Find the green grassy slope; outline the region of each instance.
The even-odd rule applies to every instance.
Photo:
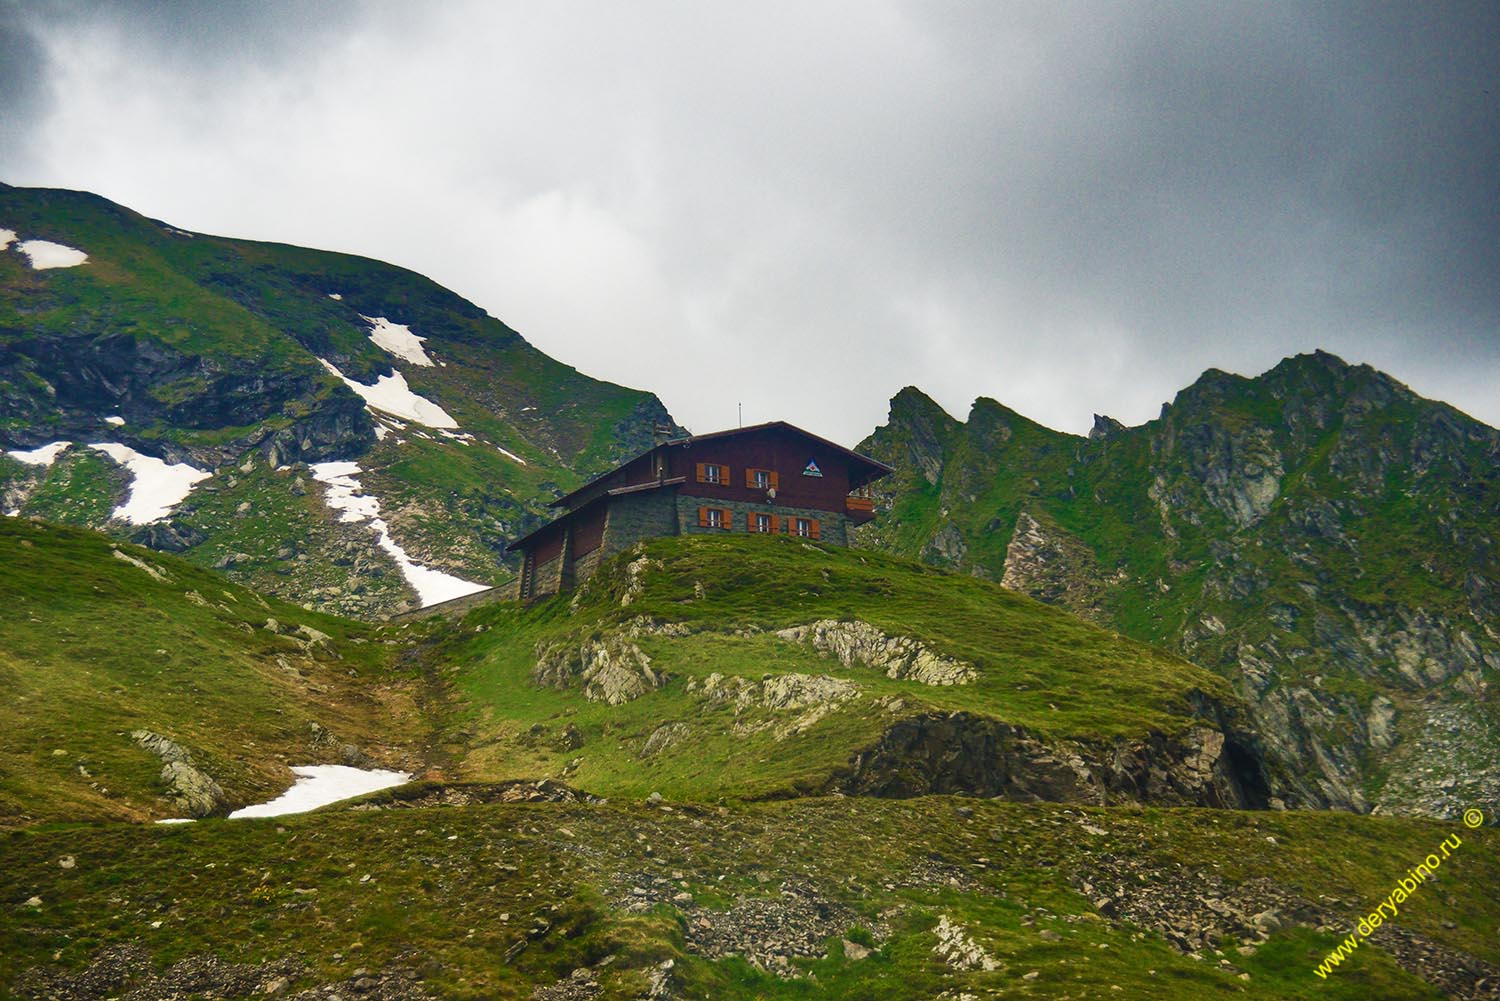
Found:
[[[1003,721],[1052,740],[1139,740],[1152,731],[1172,734],[1196,724],[1192,701],[1200,695],[1233,703],[1225,684],[1207,672],[989,583],[893,557],[782,538],[693,538],[657,540],[608,564],[579,591],[531,605],[495,605],[471,612],[453,632],[437,636],[426,656],[442,670],[455,697],[455,718],[471,748],[464,770],[468,778],[559,777],[604,795],[768,796],[818,788],[896,721],[925,713],[966,712]],[[858,662],[849,667],[813,647],[776,636],[774,631],[823,619],[864,621],[892,637],[911,637],[935,653],[976,667],[974,684],[938,686],[891,678]],[[532,673],[542,647],[565,649],[622,636],[649,655],[652,670],[669,676],[666,685],[619,706],[586,700],[577,685],[559,688],[534,684]],[[785,674],[844,679],[858,694],[800,727],[811,706],[771,706],[707,696],[702,684],[713,674],[752,685]],[[643,622],[658,624],[634,637],[631,626]],[[682,635],[663,635],[663,622]],[[667,746],[651,750],[652,735]]]
[[[238,981],[257,991],[290,959],[294,990],[337,984],[347,996],[402,972],[411,980],[397,996],[454,998],[641,997],[665,979],[665,996],[690,999],[1017,997],[1428,999],[1445,996],[1428,981],[1459,958],[1479,972],[1445,981],[1457,995],[1500,961],[1492,887],[1500,877],[1494,831],[1462,831],[1462,847],[1403,907],[1399,933],[1444,957],[1424,967],[1392,939],[1373,939],[1324,981],[1312,969],[1409,867],[1453,831],[1432,823],[1328,814],[1257,814],[1196,810],[1098,810],[932,798],[913,800],[824,799],[722,807],[549,804],[324,813],[259,821],[209,821],[174,829],[114,825],[33,829],[4,836],[0,897],[0,992],[46,989],[127,943],[144,950],[143,973],[115,989],[147,984],[148,972],[210,956],[237,964]],[[966,970],[936,952],[940,923],[956,927],[984,956]],[[1214,934],[1191,955],[1170,945],[1158,922],[1175,934],[1195,925]],[[598,983],[597,993],[534,995],[581,970]],[[1242,918],[1271,908],[1281,926],[1262,941]]]
[[[502,546],[542,518],[546,501],[650,443],[653,425],[671,420],[654,395],[596,380],[548,357],[473,303],[408,270],[354,256],[184,232],[87,193],[0,185],[0,228],[82,249],[90,258],[79,267],[33,271],[16,246],[0,254],[0,451],[57,440],[123,442],[144,453],[218,472],[221,491],[255,507],[265,498],[254,480],[225,484],[250,451],[275,466],[311,461],[361,459],[365,489],[379,497],[396,537],[414,557],[475,580],[504,579]],[[142,530],[108,522],[108,510],[124,496],[118,484],[96,499],[62,471],[24,467],[0,458],[0,499],[23,512],[111,530],[119,536],[177,550],[207,566],[236,551],[248,555],[231,570],[241,581],[288,596],[301,592],[298,579],[280,579],[254,546],[262,528],[303,532],[300,521],[279,522],[274,510],[253,530],[233,519],[196,517],[193,497],[164,525]],[[409,424],[377,441],[373,414],[319,359],[365,385],[399,372],[413,391],[441,407],[460,424],[457,437]],[[366,316],[410,326],[436,365],[414,365],[373,344]],[[388,610],[397,604],[379,589],[319,603],[344,613]],[[312,553],[325,566],[335,553]]]
[[[129,739],[132,730],[145,729],[164,734],[187,748],[236,806],[272,797],[292,782],[288,765],[339,761],[339,744],[315,746],[310,724],[315,723],[376,758],[409,767],[417,765],[424,729],[417,716],[412,676],[394,670],[395,652],[367,627],[262,597],[183,560],[78,530],[0,517],[0,683],[7,696],[0,704],[0,826],[61,817],[135,819],[176,815],[159,780],[161,763]],[[325,643],[305,643],[294,631],[304,624],[330,637]],[[270,618],[282,625],[281,636],[264,628]]]

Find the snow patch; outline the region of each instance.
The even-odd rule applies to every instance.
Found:
[[[383,441],[390,433],[390,429],[380,422],[376,422],[374,428],[374,432],[378,441]]]
[[[409,327],[395,323],[384,317],[372,317],[361,314],[361,318],[372,326],[369,338],[374,344],[391,354],[419,366],[432,367],[434,363],[422,346],[426,338],[412,333]]]
[[[413,560],[393,538],[385,521],[379,517],[380,505],[377,498],[363,494],[361,486],[355,476],[362,471],[357,463],[351,461],[315,463],[309,467],[315,480],[326,485],[325,503],[332,509],[339,512],[340,523],[356,523],[368,520],[378,534],[378,546],[395,560],[408,584],[415,590],[423,607],[489,589],[489,585],[468,581],[422,565]]]
[[[272,817],[305,812],[346,799],[403,784],[411,778],[408,772],[375,769],[369,770],[337,765],[293,766],[297,780],[289,790],[269,802],[245,807],[229,814],[230,818]]]
[[[461,444],[468,445],[477,440],[473,434],[466,432],[458,432],[456,433],[440,429],[439,433],[443,438],[460,442]]]
[[[87,259],[88,255],[80,250],[49,241],[37,240],[29,240],[17,244],[18,249],[28,257],[32,268],[36,270],[73,267],[83,264]]]
[[[22,450],[12,450],[5,453],[10,457],[25,464],[46,467],[50,467],[61,453],[71,446],[72,442],[64,441],[57,441],[28,451]]]
[[[337,301],[342,301],[343,297],[340,293],[329,293],[327,298]]]
[[[169,464],[160,459],[142,454],[124,445],[116,443],[94,443],[87,447],[105,454],[132,473],[133,478],[127,501],[113,510],[112,515],[134,525],[150,524],[168,516],[172,508],[185,499],[196,484],[213,474],[184,463]]]
[[[12,230],[0,228],[0,251],[7,249],[11,243],[17,239],[17,233]]]
[[[501,453],[512,460],[522,465],[527,465],[527,461],[504,448],[499,446],[496,446]]]
[[[105,423],[116,426],[121,426],[126,423],[124,418],[117,415],[111,415],[104,418]]]
[[[411,391],[403,375],[398,370],[388,376],[379,376],[375,384],[367,386],[345,376],[340,370],[325,359],[319,359],[327,370],[338,377],[351,389],[363,398],[369,407],[434,428],[459,428],[457,422],[438,405]]]

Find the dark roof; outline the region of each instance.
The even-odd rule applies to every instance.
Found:
[[[892,467],[783,421],[773,421],[746,427],[675,439],[658,445],[639,453],[620,463],[612,469],[594,478],[582,486],[552,502],[551,507],[566,507],[579,497],[596,487],[623,467],[661,448],[685,447],[700,442],[769,430],[781,430],[796,433],[846,455],[856,463],[866,467],[877,475],[883,475],[895,472]]]

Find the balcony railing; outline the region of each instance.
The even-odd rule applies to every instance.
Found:
[[[846,499],[846,511],[850,513],[873,513],[873,499],[867,497],[849,496]]]

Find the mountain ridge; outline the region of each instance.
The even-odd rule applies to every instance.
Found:
[[[548,357],[475,304],[413,272],[356,256],[189,233],[87,193],[0,186],[0,227],[16,233],[15,246],[0,252],[0,452],[27,452],[56,442],[120,444],[152,458],[215,474],[175,503],[170,516],[148,525],[124,524],[110,515],[123,496],[122,474],[74,449],[60,457],[60,468],[0,455],[0,496],[6,509],[99,528],[229,571],[245,583],[338,612],[377,615],[410,607],[412,592],[395,561],[374,544],[375,531],[319,507],[308,464],[359,461],[364,492],[380,501],[379,516],[414,559],[439,571],[488,584],[508,575],[504,544],[546,517],[545,501],[649,444],[658,424],[679,430],[655,395],[596,380]],[[38,238],[82,249],[87,258],[73,266],[37,270],[21,249]],[[304,565],[287,574],[286,560],[300,557]]]
[[[859,446],[899,469],[883,487],[880,508],[894,516],[862,529],[866,544],[999,580],[1210,667],[1234,681],[1265,731],[1283,734],[1283,761],[1310,779],[1305,794],[1349,809],[1457,809],[1464,794],[1488,804],[1500,794],[1496,756],[1484,751],[1485,735],[1494,733],[1494,672],[1500,669],[1500,607],[1496,603],[1500,433],[1444,403],[1424,400],[1391,376],[1321,351],[1290,357],[1255,378],[1210,369],[1174,397],[1154,420],[1128,428],[1102,417],[1088,439],[1046,429],[981,400],[960,423],[913,387],[893,398],[890,420]],[[1445,792],[1420,788],[1423,769],[1455,770],[1447,755],[1461,756],[1466,766]],[[1416,755],[1390,779],[1387,756]],[[1447,732],[1458,717],[1471,735],[1451,740]]]

